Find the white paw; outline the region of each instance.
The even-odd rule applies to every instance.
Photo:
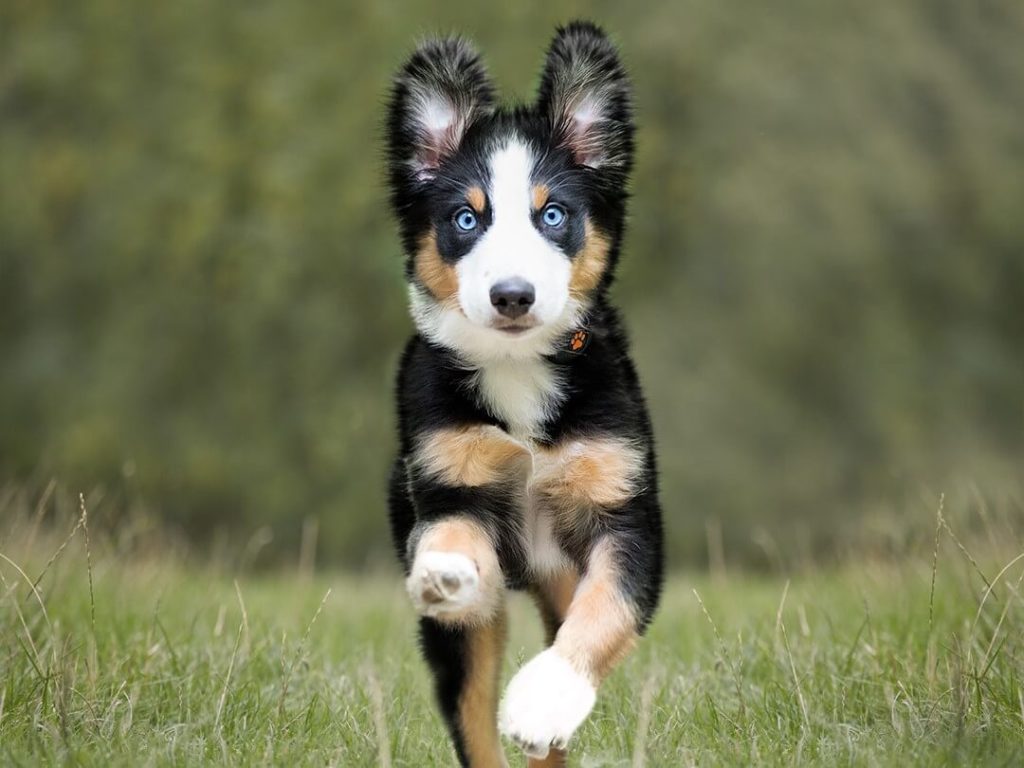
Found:
[[[431,617],[457,613],[479,601],[479,577],[476,565],[470,558],[458,553],[427,551],[417,554],[411,573],[406,582],[407,589],[418,613]]]
[[[589,681],[551,648],[536,656],[515,675],[507,687],[499,716],[500,731],[514,741],[527,755],[537,758],[545,758],[551,747],[565,748],[573,734],[590,712],[596,700],[596,691]]]

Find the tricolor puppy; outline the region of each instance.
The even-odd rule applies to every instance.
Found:
[[[407,572],[407,588],[421,620],[422,650],[435,676],[437,696],[463,766],[504,766],[498,728],[529,755],[533,766],[563,764],[565,747],[594,705],[597,687],[650,623],[662,578],[662,537],[651,427],[623,330],[606,296],[620,249],[633,147],[629,83],[612,45],[596,25],[576,22],[558,31],[548,51],[536,103],[507,107],[497,105],[491,82],[474,48],[457,37],[421,44],[397,75],[390,103],[388,128],[391,195],[405,249],[410,303],[418,332],[404,350],[397,385],[401,449],[390,480],[392,535]],[[546,626],[550,646],[523,666],[498,696],[505,635],[505,597],[508,589],[532,592]]]

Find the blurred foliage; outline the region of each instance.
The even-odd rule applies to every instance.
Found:
[[[774,547],[826,552],[863,518],[957,479],[996,494],[1024,465],[1024,5],[1017,0],[826,3],[692,0],[643,4],[549,2],[532,10],[524,4],[173,2],[5,0],[0,18],[0,475],[16,479],[56,475],[140,501],[195,537],[271,525],[280,552],[296,548],[304,518],[319,519],[321,555],[358,566],[387,549],[383,483],[394,446],[391,382],[398,353],[409,331],[398,243],[382,187],[380,125],[390,75],[419,35],[459,30],[477,39],[505,93],[526,96],[535,85],[542,52],[555,24],[581,14],[604,23],[621,44],[636,84],[640,132],[631,229],[615,295],[624,308],[655,417],[672,554],[679,559],[704,555],[707,520],[722,533],[727,557],[752,562]]]

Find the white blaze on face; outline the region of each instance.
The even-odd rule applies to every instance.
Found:
[[[496,150],[490,159],[491,182],[487,191],[493,220],[474,247],[455,265],[459,286],[457,301],[440,302],[413,282],[409,294],[413,317],[420,332],[433,342],[456,351],[471,365],[481,367],[481,389],[494,410],[501,411],[508,422],[524,425],[534,424],[543,419],[558,399],[558,385],[541,356],[552,353],[577,323],[587,306],[569,295],[571,260],[538,232],[532,221],[532,155],[527,145],[514,140]],[[490,289],[497,281],[514,277],[522,278],[534,286],[535,300],[530,313],[519,320],[535,326],[516,335],[494,328],[493,324],[501,318],[490,302]]]
[[[520,142],[512,141],[495,152],[490,159],[491,182],[489,198],[492,215],[491,225],[473,248],[456,265],[459,283],[459,302],[470,322],[483,326],[489,326],[500,317],[490,301],[490,290],[497,282],[510,278],[522,278],[534,286],[535,301],[528,316],[524,318],[528,323],[543,325],[553,322],[562,316],[569,299],[570,261],[556,246],[542,236],[533,223],[531,203],[531,177],[534,161],[529,148]]]

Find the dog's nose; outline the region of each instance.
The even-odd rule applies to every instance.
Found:
[[[527,313],[535,300],[535,290],[533,285],[522,278],[514,277],[499,281],[490,288],[490,299],[492,304],[501,315],[513,319],[517,318]]]

